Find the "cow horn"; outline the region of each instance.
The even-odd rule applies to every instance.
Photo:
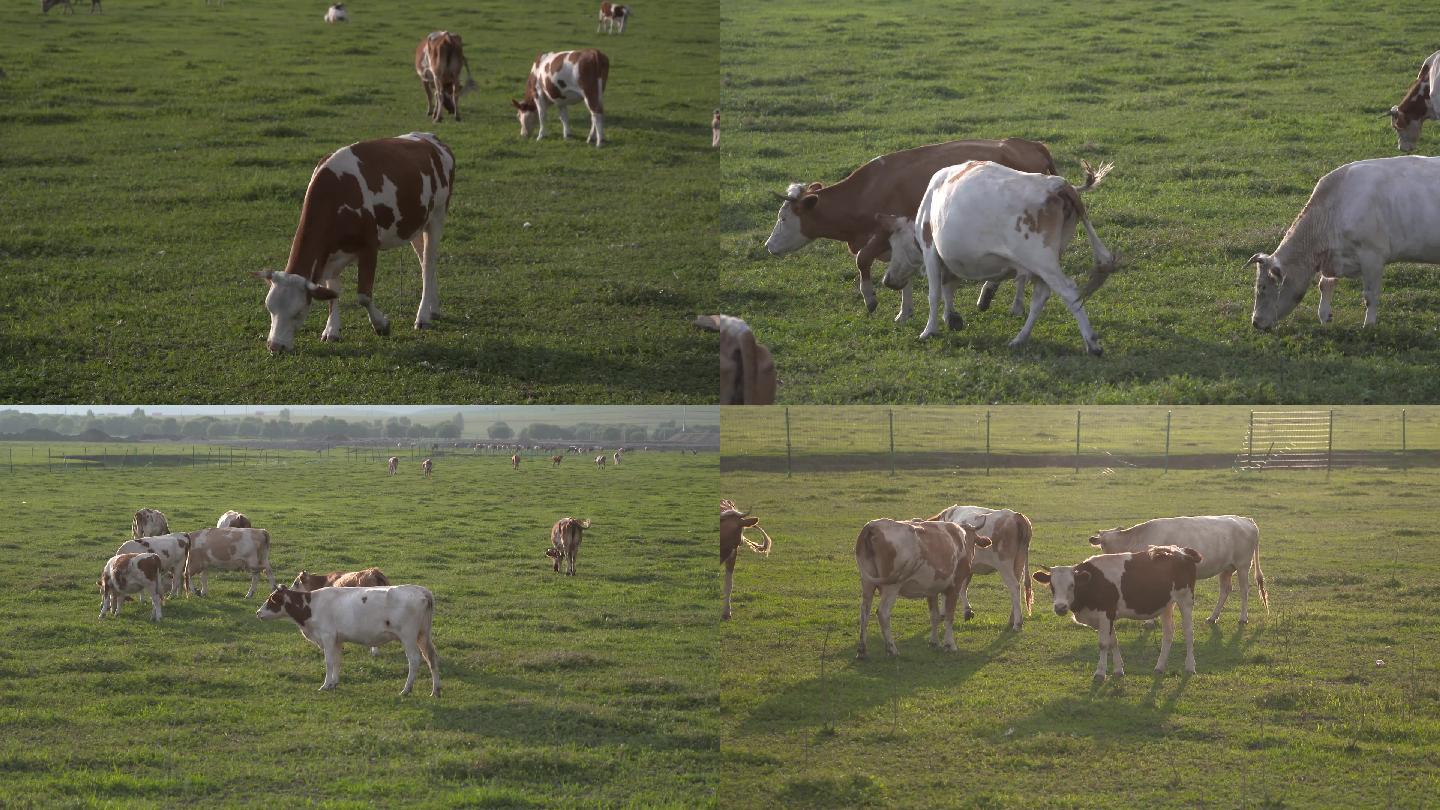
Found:
[[[1243,267],[1247,268],[1252,264],[1260,263],[1264,259],[1269,257],[1262,253],[1256,253],[1249,258],[1244,264]]]
[[[771,194],[777,199],[783,202],[791,203],[795,202],[797,198],[771,191]]]

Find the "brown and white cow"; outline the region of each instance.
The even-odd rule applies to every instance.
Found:
[[[518,470],[520,465],[521,459],[521,455],[517,452],[511,455],[510,461],[512,465],[512,468]]]
[[[564,458],[564,456],[560,454],[556,454],[551,457],[552,465],[556,467],[560,466]]]
[[[545,114],[551,105],[557,105],[564,138],[569,139],[568,105],[582,100],[590,113],[591,126],[585,142],[593,140],[597,148],[603,144],[604,136],[603,92],[608,81],[609,61],[605,54],[595,49],[543,53],[536,57],[527,80],[524,100],[510,100],[517,112],[522,137],[528,138],[532,126],[538,121],[536,140],[542,139],[545,133]]]
[[[168,573],[171,578],[168,588],[162,580],[162,590],[172,597],[179,594],[183,580],[184,568],[191,544],[187,533],[172,533],[129,540],[121,544],[116,551],[116,555],[127,554],[154,554],[160,557],[162,564],[162,575]]]
[[[720,557],[725,570],[723,592],[722,620],[731,619],[731,598],[734,568],[738,560],[738,549],[743,546],[753,552],[768,556],[773,547],[773,541],[765,530],[757,525],[759,518],[738,510],[733,501],[722,499],[720,506]],[[756,543],[744,535],[744,531],[752,527],[764,537],[764,543]]]
[[[265,573],[273,589],[276,581],[269,562],[270,536],[266,529],[247,529],[215,528],[189,533],[191,544],[184,571],[185,589],[204,597],[208,592],[208,569],[249,571],[252,575],[245,599],[253,596],[261,572]],[[199,589],[192,588],[193,577],[198,574],[200,578]]]
[[[381,569],[377,567],[370,567],[359,571],[345,572],[332,572],[321,574],[311,574],[303,570],[298,573],[290,587],[295,591],[309,592],[328,587],[370,587],[387,586],[391,584]]]
[[[397,474],[399,459],[398,457],[390,457],[387,461],[387,466],[388,474],[393,476]]]
[[[866,658],[869,615],[873,596],[878,592],[881,599],[876,611],[887,653],[898,656],[890,625],[891,610],[898,597],[927,599],[931,621],[930,644],[936,645],[941,613],[937,597],[945,594],[943,649],[957,650],[953,633],[954,616],[957,603],[964,599],[972,573],[972,565],[976,549],[989,546],[991,539],[977,534],[975,525],[942,521],[906,521],[879,519],[868,522],[858,536],[854,551],[861,584],[861,607],[857,657]]]
[[[351,264],[359,262],[358,302],[367,310],[372,327],[380,335],[389,335],[390,321],[371,300],[379,251],[410,244],[421,261],[422,291],[414,328],[428,328],[440,316],[436,283],[438,251],[453,187],[454,159],[450,149],[432,134],[416,132],[393,138],[360,142],[342,148],[322,159],[312,174],[285,271],[253,271],[252,275],[269,283],[265,304],[272,320],[266,346],[274,353],[293,348],[296,328],[303,323],[313,299],[329,300],[329,317],[320,339],[331,342],[340,340],[340,272]]]
[[[604,469],[606,465],[606,457],[603,453],[595,458],[595,462],[598,468]]]
[[[623,453],[618,449],[613,455],[614,465],[618,467],[621,465]]]
[[[324,22],[332,24],[349,21],[348,12],[345,8],[343,3],[337,3],[330,6],[324,16]]]
[[[599,24],[597,28],[597,34],[604,28],[607,34],[624,33],[627,21],[633,12],[629,6],[607,2],[601,2],[599,12]]]
[[[1023,615],[1030,615],[1033,605],[1033,593],[1028,566],[1029,545],[1032,537],[1032,524],[1025,515],[1009,509],[992,509],[984,507],[955,505],[928,519],[932,521],[947,521],[957,523],[978,523],[977,529],[992,540],[990,547],[977,549],[972,565],[973,575],[998,572],[1011,597],[1010,629],[1019,631],[1023,624]],[[974,614],[969,605],[967,592],[963,608],[964,619],[968,621]]]
[[[97,584],[102,596],[99,618],[103,618],[107,612],[116,617],[127,594],[139,592],[148,593],[152,602],[152,619],[157,622],[162,618],[160,585],[161,573],[164,564],[159,555],[151,553],[120,553],[109,559],[103,568]]]
[[[1078,565],[1037,570],[1032,576],[1036,581],[1049,585],[1052,592],[1054,611],[1060,616],[1070,614],[1075,622],[1095,628],[1099,635],[1099,660],[1094,678],[1106,679],[1107,651],[1113,660],[1115,676],[1124,676],[1123,663],[1115,632],[1116,619],[1161,619],[1163,628],[1160,656],[1155,667],[1156,674],[1165,672],[1174,631],[1171,605],[1177,605],[1180,609],[1186,645],[1185,672],[1193,674],[1196,670],[1193,646],[1192,610],[1197,566],[1202,560],[1201,554],[1193,549],[1174,546],[1153,546],[1143,551],[1092,556]]]
[[[216,528],[254,528],[249,518],[240,512],[233,510],[228,510],[217,520]]]
[[[1435,89],[1440,83],[1440,50],[1425,59],[1416,78],[1407,90],[1401,101],[1386,113],[1397,136],[1397,150],[1404,152],[1414,152],[1425,120],[1440,118],[1440,104],[1434,96]]]
[[[441,121],[445,112],[451,113],[456,121],[460,121],[459,98],[463,93],[477,86],[471,75],[460,35],[447,31],[434,31],[419,42],[415,54],[415,68],[427,97],[427,116],[437,123]],[[462,68],[468,80],[463,84],[459,81]]]
[[[421,463],[420,468],[421,466],[422,475],[427,476],[431,476],[433,469],[433,462],[431,458],[426,458]]]
[[[749,404],[764,405],[773,404],[776,396],[777,382],[774,360],[768,348],[759,342],[745,321],[728,315],[709,315],[697,317],[694,326],[720,333],[720,405]]]
[[[860,273],[860,291],[870,313],[878,304],[870,276],[873,261],[890,261],[889,231],[877,227],[876,215],[913,217],[933,175],[937,170],[970,160],[989,160],[1020,171],[1053,174],[1058,172],[1045,144],[1016,138],[1001,140],[964,140],[933,144],[881,155],[862,165],[841,181],[829,186],[819,182],[791,184],[784,195],[775,226],[765,244],[767,251],[777,257],[799,250],[818,238],[845,241]],[[905,322],[913,313],[910,286],[902,288],[902,307],[894,321]],[[987,283],[981,292],[976,308],[986,310],[999,283]],[[1023,284],[1018,287],[1011,313],[1019,316],[1023,310]],[[959,315],[951,312],[946,317],[959,324]]]
[[[590,520],[581,520],[570,517],[565,517],[556,522],[552,527],[551,538],[551,547],[546,550],[546,556],[553,559],[553,571],[559,572],[562,561],[566,566],[566,575],[574,576],[579,547],[583,538],[583,531],[591,527]]]
[[[163,535],[169,533],[168,521],[166,517],[160,510],[149,508],[141,508],[135,512],[132,521],[132,537],[137,539],[146,537]]]
[[[1197,580],[1219,576],[1219,599],[1207,622],[1215,624],[1232,589],[1232,575],[1238,571],[1241,585],[1239,622],[1248,623],[1248,600],[1250,591],[1252,562],[1262,603],[1268,611],[1268,595],[1258,555],[1259,536],[1258,527],[1251,518],[1233,515],[1157,518],[1126,528],[1116,528],[1099,532],[1089,538],[1089,543],[1106,553],[1137,552],[1152,546],[1179,546],[1194,549],[1203,556],[1196,573]]]

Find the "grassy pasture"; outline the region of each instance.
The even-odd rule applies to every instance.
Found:
[[[851,807],[1423,807],[1440,787],[1435,757],[1440,738],[1440,651],[1432,610],[1440,561],[1431,496],[1440,474],[1346,470],[1331,477],[1301,473],[1242,476],[1226,472],[1132,472],[1111,476],[1055,470],[997,471],[992,476],[932,470],[882,478],[871,472],[801,476],[722,472],[722,493],[760,516],[776,545],[768,559],[745,554],[737,568],[734,617],[722,632],[721,735],[726,777],[719,796],[724,806]],[[977,617],[957,630],[957,655],[930,649],[924,601],[900,600],[892,621],[901,655],[887,658],[873,622],[871,660],[854,660],[859,590],[853,555],[855,536],[869,518],[925,516],[955,502],[1008,505],[1033,517],[1032,564],[1072,564],[1090,555],[1092,531],[1160,515],[1237,512],[1254,516],[1261,527],[1261,560],[1272,600],[1269,613],[1253,598],[1250,626],[1240,629],[1235,593],[1215,629],[1203,623],[1218,594],[1216,580],[1202,581],[1197,592],[1196,676],[1183,678],[1183,643],[1178,630],[1167,676],[1152,677],[1161,632],[1127,621],[1118,630],[1128,676],[1096,687],[1091,680],[1098,653],[1096,633],[1052,614],[1048,591],[1037,586],[1034,613],[1017,636],[1006,629],[1010,602],[997,576],[976,577],[969,596]]]
[[[116,0],[101,15],[41,16],[37,3],[14,11],[0,31],[0,320],[0,400],[26,402],[714,402],[715,337],[689,326],[695,314],[715,309],[717,158],[709,145],[709,118],[716,101],[718,14],[715,3],[681,0],[640,14],[623,37],[594,34],[596,3],[351,3],[349,25],[322,24],[325,6],[266,0],[216,6],[167,0]],[[420,294],[418,261],[409,248],[381,254],[374,299],[395,325],[391,337],[376,337],[355,298],[355,270],[344,273],[343,342],[322,344],[323,313],[316,307],[297,336],[296,357],[268,358],[263,286],[244,271],[284,267],[310,173],[323,156],[344,144],[417,130],[435,131],[456,153],[456,190],[441,247],[438,280],[444,321],[427,334],[410,329]],[[521,94],[531,61],[539,51],[600,46],[611,58],[605,149],[582,144],[589,122],[582,107],[574,118],[579,134],[562,143],[557,118],[544,142],[523,142],[508,98]],[[462,34],[478,90],[461,98],[462,122],[430,123],[412,57],[419,38],[442,27]]]
[[[635,453],[619,468],[600,471],[571,457],[559,469],[533,462],[515,472],[501,456],[442,457],[428,480],[409,462],[394,479],[378,464],[300,454],[263,467],[117,469],[59,475],[30,466],[0,478],[0,571],[10,584],[0,606],[11,619],[0,665],[0,774],[7,806],[45,805],[312,802],[333,806],[713,806],[718,753],[714,493],[718,475],[715,454]],[[333,570],[379,564],[394,581],[422,583],[436,594],[435,638],[441,660],[442,696],[428,698],[428,680],[410,698],[397,698],[406,667],[399,645],[387,645],[376,660],[351,644],[336,691],[319,693],[323,659],[290,622],[260,622],[253,616],[267,586],[249,601],[242,598],[249,577],[226,573],[211,581],[211,597],[172,600],[158,626],[133,602],[115,619],[97,620],[99,567],[127,534],[131,513],[140,505],[160,507],[178,530],[210,526],[223,510],[236,507],[273,533],[272,563],[287,582],[298,569]],[[552,521],[566,514],[592,518],[573,579],[554,575],[543,553]]]
[[[1387,269],[1378,329],[1364,330],[1358,280],[1339,284],[1332,324],[1317,323],[1314,292],[1270,335],[1250,327],[1254,274],[1240,264],[1257,251],[1272,252],[1321,175],[1349,161],[1396,155],[1394,134],[1380,114],[1397,102],[1436,42],[1409,22],[1427,6],[1420,3],[1086,3],[998,3],[813,3],[727,3],[722,14],[722,102],[731,123],[721,150],[721,277],[726,312],[746,318],[775,355],[782,403],[1092,402],[1117,403],[1435,402],[1440,388],[1432,369],[1440,361],[1439,294],[1431,268],[1401,264]],[[867,316],[857,290],[855,265],[841,244],[824,241],[777,260],[762,248],[779,206],[770,195],[797,181],[834,183],[875,155],[946,139],[1029,137],[1049,144],[1063,174],[1078,179],[1080,158],[1115,161],[1115,173],[1086,200],[1101,239],[1124,256],[1123,270],[1088,302],[1087,311],[1106,351],[1102,359],[1086,357],[1073,316],[1052,299],[1027,348],[1006,347],[1023,322],[1007,313],[1012,286],[1005,284],[990,312],[976,313],[974,284],[956,295],[966,328],[921,345],[925,306],[922,279],[913,322],[894,325],[899,295],[882,289],[878,312]],[[1082,234],[1064,260],[1072,277],[1088,270],[1091,259]],[[1419,151],[1434,154],[1440,133],[1426,129]]]

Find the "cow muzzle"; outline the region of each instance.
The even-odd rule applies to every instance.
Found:
[[[1060,603],[1054,604],[1054,610],[1057,616],[1066,616],[1069,612],[1069,608],[1068,604]]]

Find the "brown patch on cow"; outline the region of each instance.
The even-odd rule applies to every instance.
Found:
[[[1158,615],[1170,602],[1172,591],[1194,590],[1198,553],[1190,549],[1181,550],[1171,546],[1153,546],[1142,552],[1133,553],[1123,568],[1120,585],[1127,606],[1137,614],[1148,616]],[[1184,552],[1195,555],[1196,560],[1191,560]]]
[[[543,87],[546,96],[551,99],[557,100],[562,97],[562,93],[551,76],[547,75],[544,80]]]
[[[161,564],[158,556],[147,556],[137,560],[136,564],[147,579],[153,582],[158,580]]]
[[[396,220],[395,213],[390,207],[383,205],[375,205],[374,210],[375,222],[380,229],[388,229],[392,227]]]
[[[1407,90],[1405,95],[1397,106],[1399,115],[1392,117],[1392,121],[1397,129],[1406,127],[1411,121],[1426,118],[1429,111],[1428,98],[1430,89],[1428,85],[1425,68],[1429,65],[1422,67],[1420,75]]]
[[[862,531],[857,541],[856,551],[858,556],[862,555],[872,560],[874,564],[874,571],[878,577],[885,577],[894,569],[895,551],[892,545],[888,542],[883,530],[879,526],[867,525]]]
[[[570,51],[565,56],[564,61],[574,64],[578,62],[580,58],[580,51]]]
[[[957,183],[967,174],[983,166],[988,165],[991,161],[978,160],[968,162],[958,171],[954,173],[945,181],[945,185],[952,185]]]
[[[923,226],[922,233],[923,242],[926,247],[932,247],[934,243],[931,222],[927,219]]]
[[[951,579],[961,562],[964,536],[960,528],[948,523],[916,525],[916,532],[920,554],[926,563],[944,579]]]
[[[1081,563],[1074,568],[1075,581],[1074,598],[1070,606],[1072,611],[1092,610],[1103,613],[1113,621],[1117,613],[1120,593],[1115,583],[1110,582],[1094,564],[1087,561]]]
[[[284,590],[284,611],[299,625],[303,626],[308,621],[312,614],[310,606],[310,594],[291,590]]]

